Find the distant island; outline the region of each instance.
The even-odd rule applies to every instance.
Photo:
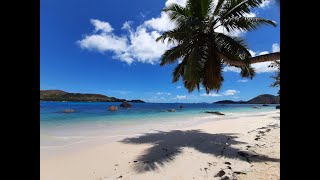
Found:
[[[280,104],[280,98],[281,97],[268,94],[262,94],[248,101],[239,101],[225,100],[214,102],[216,104]]]
[[[67,101],[86,102],[122,102],[124,101],[138,103],[145,103],[144,101],[136,99],[137,100],[131,100],[121,99],[113,97],[109,97],[104,95],[98,94],[90,94],[74,93],[70,93],[60,90],[40,90],[40,100],[43,101]]]

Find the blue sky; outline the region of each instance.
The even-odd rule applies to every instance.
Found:
[[[212,92],[208,97],[203,89],[189,93],[183,86],[182,82],[171,84],[171,74],[175,65],[159,67],[159,58],[164,51],[171,47],[153,40],[164,31],[175,26],[168,21],[166,14],[160,12],[162,8],[173,2],[183,5],[186,0],[121,0],[117,1],[89,0],[41,0],[40,5],[40,89],[58,89],[70,92],[91,93],[97,93],[127,99],[141,99],[148,102],[213,102],[226,99],[235,100],[248,100],[260,94],[277,94],[278,88],[269,87],[273,80],[270,76],[274,75],[275,70],[267,67],[268,63],[254,64],[257,74],[252,80],[241,78],[236,68],[228,67],[224,68],[224,76],[225,80],[221,89],[218,93]],[[243,36],[246,40],[251,53],[255,55],[278,51],[280,47],[280,27],[279,8],[273,0],[269,0],[264,3],[262,7],[254,9],[248,16],[256,16],[270,19],[278,22],[278,27],[264,26],[256,31],[244,33],[234,33],[234,35]]]

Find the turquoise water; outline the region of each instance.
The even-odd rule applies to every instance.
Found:
[[[202,122],[201,118],[210,118],[210,120],[219,120],[220,116],[204,113],[204,111],[219,111],[227,115],[222,117],[232,117],[270,111],[274,111],[276,105],[272,105],[266,106],[249,104],[229,104],[223,105],[219,104],[197,103],[133,103],[130,109],[120,107],[120,103],[98,102],[40,102],[40,130],[41,146],[62,145],[79,141],[90,138],[105,136],[123,135],[148,131],[152,129],[165,129],[169,127],[176,128],[193,124],[197,122]],[[108,111],[108,106],[115,105],[120,108],[116,111]],[[66,109],[74,109],[76,113],[62,113]],[[178,112],[167,112],[166,109],[176,109]],[[262,109],[256,109],[252,106],[260,106]],[[184,108],[180,109],[181,104]]]
[[[119,107],[120,103],[98,102],[40,102],[40,124],[46,126],[51,125],[74,124],[83,122],[98,121],[142,121],[151,118],[160,118],[174,117],[184,115],[188,115],[192,116],[201,114],[205,111],[219,111],[223,113],[250,112],[259,112],[263,111],[274,110],[276,105],[263,106],[259,105],[235,104],[229,104],[223,105],[219,104],[197,103],[192,104],[192,103],[185,104],[177,103],[132,103],[133,106],[129,109]],[[118,111],[108,111],[108,107],[112,105],[119,106]],[[76,113],[62,113],[66,109],[74,109]],[[178,112],[166,112],[167,109],[176,109]],[[254,106],[261,106],[261,109],[251,108]],[[181,104],[184,108],[180,109]]]

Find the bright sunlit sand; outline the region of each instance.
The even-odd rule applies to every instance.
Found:
[[[41,149],[41,179],[50,180],[66,180],[75,179],[79,180],[98,179],[169,179],[219,179],[226,176],[230,178],[245,179],[279,179],[280,175],[279,171],[280,149],[280,110],[275,110],[258,114],[254,113],[246,117],[240,117],[236,119],[231,119],[225,118],[221,120],[204,123],[185,128],[162,128],[161,131],[146,132],[138,135],[133,134],[127,137],[122,137],[118,139],[108,139],[108,142],[100,141],[86,145],[69,145],[68,147],[44,148]],[[51,151],[50,155],[45,155],[47,151]]]

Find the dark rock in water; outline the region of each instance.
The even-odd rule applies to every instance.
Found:
[[[205,113],[207,113],[219,115],[226,115],[222,113],[217,111],[205,111]]]
[[[275,109],[280,109],[280,105],[279,105],[275,107],[277,108]]]
[[[246,175],[246,173],[245,172],[235,171],[234,170],[234,174],[242,174]]]
[[[260,109],[262,108],[258,106],[253,106],[253,108]]]
[[[72,109],[71,109],[67,109],[62,112],[67,113],[72,113],[76,111]]]
[[[224,100],[215,102],[213,103],[217,104],[244,104],[247,102],[243,101],[235,101],[227,100]]]
[[[225,173],[223,170],[222,170],[221,170],[213,177],[221,177],[226,174]]]
[[[264,104],[262,105],[264,106],[268,106],[270,105]]]
[[[231,179],[227,176],[226,176],[222,178],[220,179],[222,180],[229,180]]]
[[[168,109],[167,112],[176,112],[176,110],[174,109]]]
[[[119,105],[122,107],[128,107],[126,108],[133,106],[130,104],[126,101],[125,101],[121,104]]]
[[[118,109],[118,107],[117,106],[113,106],[113,105],[109,107],[108,110],[111,111],[117,111]]]
[[[180,108],[184,108],[183,105],[180,105]]]

